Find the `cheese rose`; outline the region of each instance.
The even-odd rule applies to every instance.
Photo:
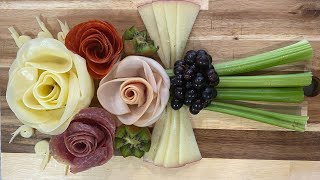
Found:
[[[128,56],[118,63],[108,75],[101,80],[97,93],[98,99],[101,105],[112,114],[116,115],[119,120],[123,123],[129,125],[133,124],[142,127],[151,125],[159,119],[168,101],[169,97],[170,79],[161,65],[154,60],[146,57],[138,56]]]
[[[88,72],[86,67],[86,63],[84,59],[68,50],[60,41],[50,38],[36,38],[25,43],[19,50],[16,58],[9,70],[9,80],[7,88],[6,97],[8,104],[11,109],[22,123],[37,129],[41,132],[46,134],[55,135],[62,133],[68,126],[74,114],[84,108],[89,106],[94,94],[94,88],[93,81]]]

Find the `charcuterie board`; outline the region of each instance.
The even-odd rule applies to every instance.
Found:
[[[198,162],[181,168],[167,169],[154,166],[137,159],[125,159],[116,155],[108,164],[79,174],[65,176],[64,167],[60,167],[53,158],[46,169],[42,173],[37,166],[41,161],[33,154],[35,142],[49,137],[38,132],[31,140],[17,137],[13,143],[8,144],[12,134],[21,124],[9,107],[5,97],[8,78],[8,70],[16,55],[17,48],[7,28],[16,24],[16,29],[31,36],[38,31],[34,17],[40,15],[45,19],[48,28],[56,34],[58,25],[56,19],[66,20],[71,27],[81,22],[92,19],[108,20],[121,33],[133,25],[143,29],[144,25],[137,11],[137,6],[148,1],[144,0],[130,1],[52,1],[45,1],[10,1],[0,2],[0,58],[1,126],[2,178],[7,179],[29,179],[50,177],[61,178],[86,178],[91,177],[116,179],[133,178],[146,179],[151,176],[160,179],[167,177],[171,179],[219,179],[257,179],[261,178],[272,179],[299,179],[306,176],[312,179],[320,179],[318,171],[320,164],[320,145],[320,97],[308,99],[300,105],[293,104],[289,106],[271,106],[274,110],[302,115],[309,115],[310,119],[304,133],[295,132],[249,120],[219,113],[204,111],[192,118],[192,123],[196,137],[203,159]],[[214,1],[200,0],[201,9],[189,38],[186,49],[204,49],[213,56],[216,63],[230,60],[277,46],[305,38],[309,40],[314,50],[312,64],[296,64],[267,70],[265,74],[272,74],[275,70],[286,72],[301,72],[307,69],[312,70],[314,75],[319,76],[320,46],[320,3],[315,1],[285,0],[281,1],[273,0],[266,2],[261,0],[247,1]],[[92,101],[91,106],[100,106],[96,97]],[[263,103],[259,106],[268,106]]]

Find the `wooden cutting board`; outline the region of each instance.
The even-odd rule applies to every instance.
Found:
[[[223,114],[203,111],[197,116],[193,116],[193,125],[198,144],[204,159],[199,162],[181,168],[169,169],[157,167],[134,158],[125,159],[117,156],[105,165],[79,174],[64,176],[64,167],[53,160],[43,172],[39,171],[40,160],[33,153],[34,144],[38,141],[49,136],[38,133],[31,139],[16,138],[12,144],[8,144],[12,132],[16,130],[21,124],[7,105],[5,97],[8,78],[8,70],[16,55],[17,48],[7,28],[13,26],[22,33],[35,36],[39,29],[34,16],[41,15],[47,24],[50,31],[56,34],[60,28],[56,19],[66,20],[71,27],[81,22],[92,19],[100,19],[109,21],[121,32],[135,24],[139,28],[145,28],[135,7],[149,0],[102,0],[88,1],[80,0],[76,1],[30,0],[22,1],[8,0],[0,2],[0,64],[1,124],[2,174],[3,179],[36,179],[51,178],[84,179],[96,177],[96,179],[147,179],[151,176],[156,179],[282,179],[320,179],[320,97],[308,99],[300,105],[294,104],[287,106],[278,105],[275,110],[299,114],[307,114],[311,117],[305,133],[294,132],[249,120]],[[311,69],[315,75],[320,76],[319,70],[320,52],[320,2],[315,0],[306,1],[300,0],[235,0],[213,1],[201,0],[201,10],[194,26],[187,45],[187,49],[206,49],[213,57],[216,63],[241,57],[270,49],[281,44],[288,44],[304,37],[310,41],[314,49],[314,58],[311,64],[298,64],[270,69],[265,73],[284,72],[298,72],[307,69]],[[92,105],[99,106],[98,99],[94,99]]]

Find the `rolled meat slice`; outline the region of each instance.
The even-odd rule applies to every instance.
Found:
[[[121,38],[115,28],[110,23],[98,20],[92,20],[77,25],[70,30],[66,37],[65,42],[66,47],[70,50],[86,59],[87,63],[88,71],[92,77],[96,79],[100,79],[106,75],[111,69],[115,63],[119,58],[123,47],[123,43]]]
[[[70,165],[70,171],[73,173],[77,173],[91,168],[92,167],[99,166],[106,163],[113,155],[113,145],[115,136],[115,132],[116,126],[114,121],[110,117],[108,112],[101,108],[91,107],[82,110],[74,117],[69,126],[67,130],[63,133],[59,135],[52,137],[50,141],[50,149],[51,153],[56,160],[60,162],[65,164]]]
[[[154,60],[150,58],[139,56],[128,56],[118,63],[117,63],[111,72],[101,80],[97,92],[97,97],[102,107],[112,114],[116,116],[123,124],[143,127],[151,125],[159,119],[168,101],[170,94],[169,90],[170,86],[170,80],[166,72],[160,64]]]

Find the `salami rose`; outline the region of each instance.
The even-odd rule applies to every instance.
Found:
[[[114,26],[107,22],[96,20],[92,20],[77,25],[70,30],[66,37],[65,42],[66,47],[70,50],[86,59],[87,63],[88,70],[91,76],[96,79],[100,79],[106,75],[110,71],[112,67],[119,58],[121,52],[123,48],[122,40]]]
[[[100,108],[93,107],[81,110],[73,119],[65,132],[59,135],[52,137],[50,141],[50,150],[56,160],[65,164],[70,165],[70,171],[73,173],[77,173],[91,168],[92,167],[99,166],[105,164],[113,155],[113,147],[115,135],[115,122],[111,119],[109,115],[104,109]]]

